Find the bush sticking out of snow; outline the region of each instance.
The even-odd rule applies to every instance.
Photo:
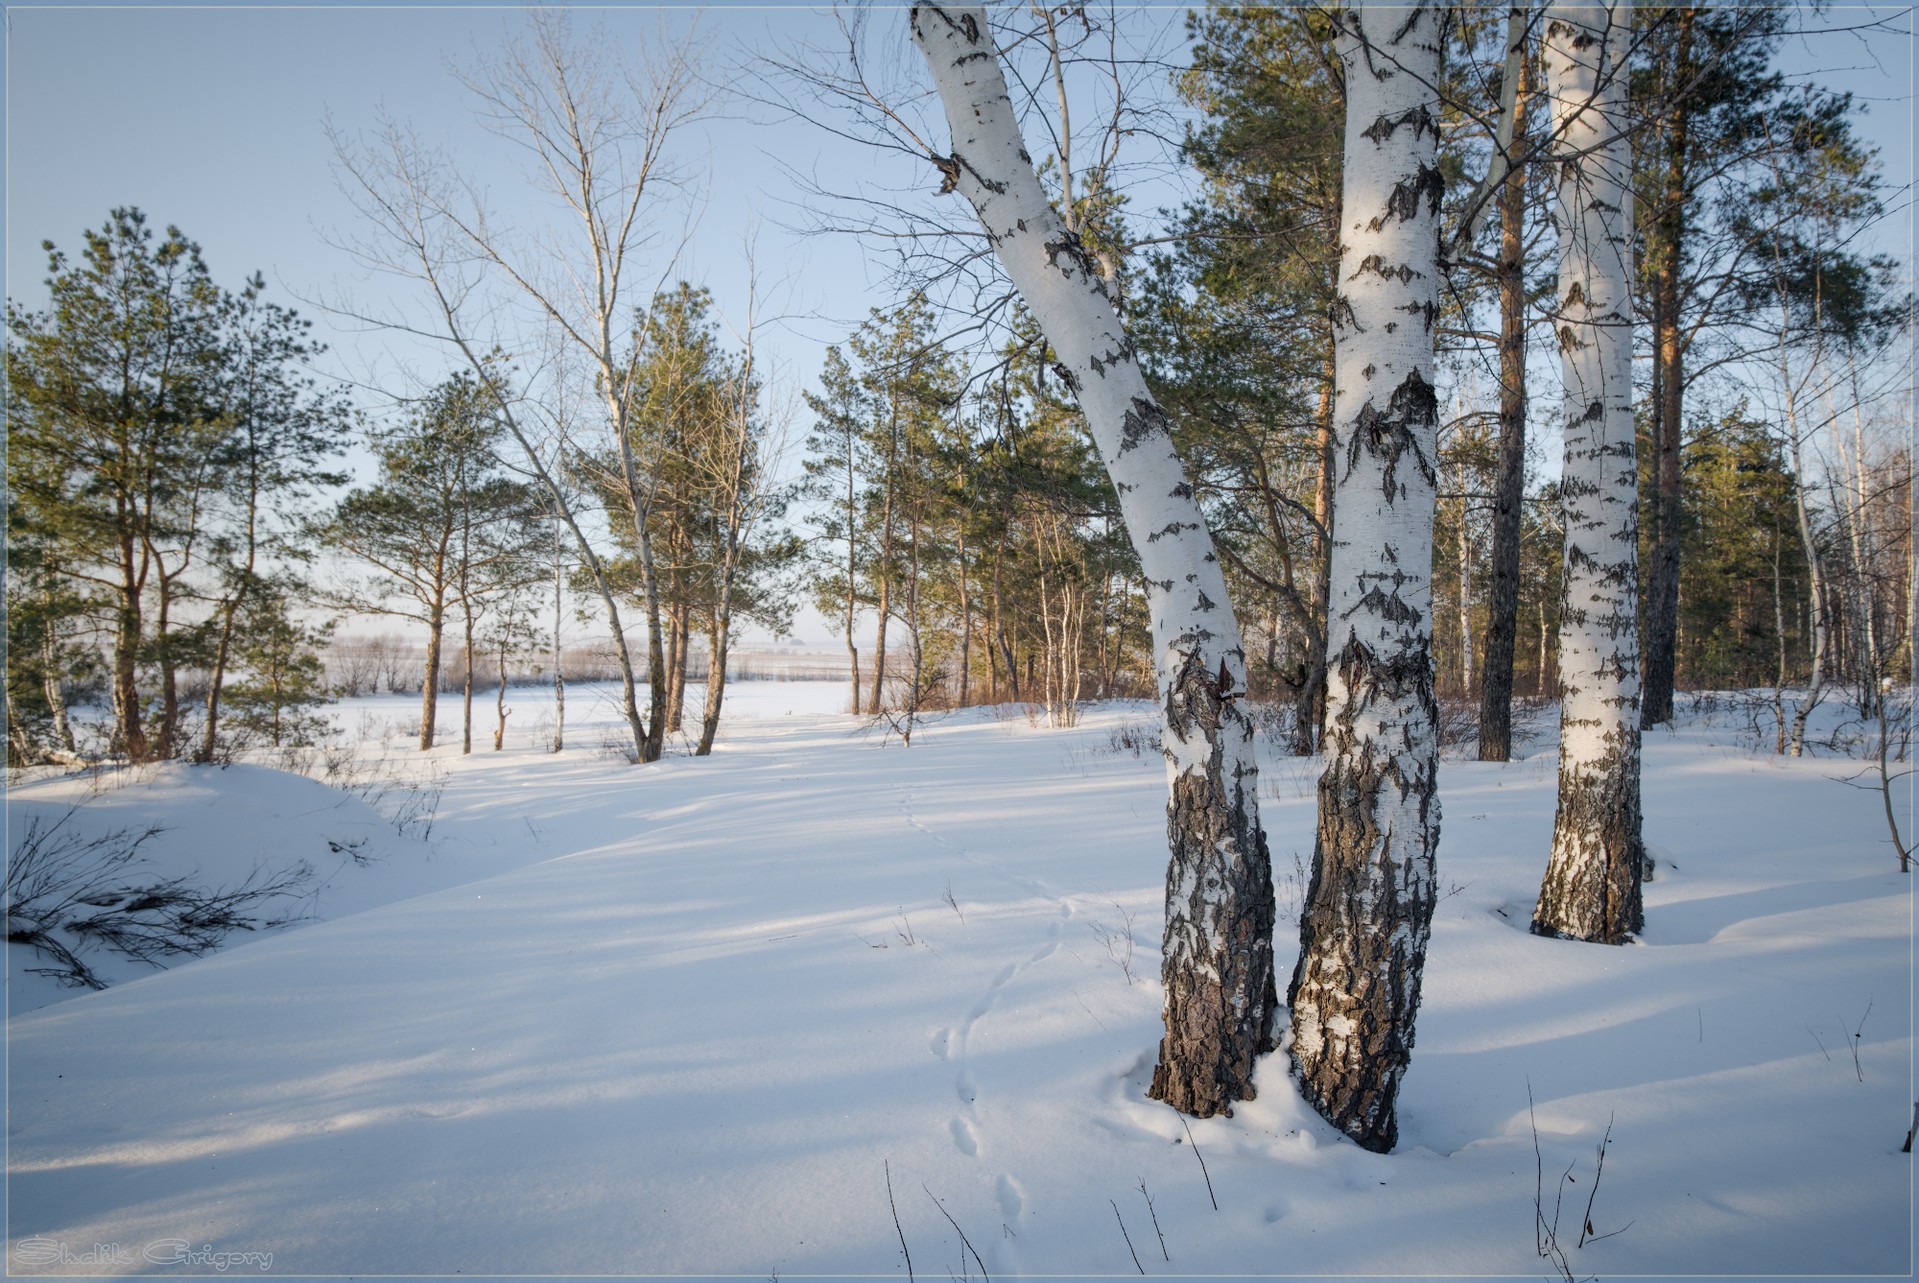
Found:
[[[4,891],[8,942],[31,946],[49,965],[27,969],[30,974],[49,976],[70,987],[107,988],[85,957],[98,946],[157,969],[173,958],[201,956],[217,948],[230,933],[280,926],[297,919],[293,909],[315,873],[305,861],[275,874],[257,868],[236,886],[213,888],[198,886],[190,875],[157,876],[139,851],[163,831],[158,825],[90,833],[74,823],[78,805],[51,822],[36,814],[9,854]]]

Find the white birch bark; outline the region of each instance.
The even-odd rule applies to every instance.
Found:
[[[1059,359],[1054,371],[1075,393],[1114,486],[1146,581],[1164,715],[1162,738],[1169,781],[1169,859],[1163,962],[1166,1031],[1150,1094],[1181,1110],[1202,1116],[1229,1111],[1233,1100],[1252,1098],[1253,1058],[1272,1047],[1277,1004],[1270,953],[1274,908],[1268,851],[1259,824],[1252,726],[1233,701],[1246,685],[1245,657],[1209,532],[1172,443],[1168,420],[1151,396],[1098,265],[1048,202],[1026,150],[982,7],[919,5],[910,14],[913,37],[926,57],[951,130],[952,155],[932,157],[946,178],[942,191],[957,191],[972,204],[1003,266]]]
[[[1409,1059],[1434,896],[1434,854],[1438,837],[1436,706],[1433,698],[1431,573],[1436,492],[1437,406],[1433,383],[1441,177],[1437,167],[1439,10],[1424,4],[1418,8],[1348,7],[1339,12],[1338,52],[1346,71],[1347,99],[1341,234],[1340,300],[1335,309],[1335,538],[1331,548],[1327,714],[1314,867],[1301,924],[1301,953],[1289,993],[1294,1061],[1306,1099],[1364,1148],[1386,1151],[1396,1142],[1395,1094]]]
[[[1564,387],[1564,554],[1559,651],[1561,742],[1557,811],[1550,859],[1531,928],[1539,934],[1621,944],[1643,926],[1637,602],[1637,486],[1631,364],[1632,190],[1625,59],[1632,14],[1623,2],[1608,4],[1554,4],[1548,9],[1541,67],[1553,122],[1552,162],[1558,179],[1553,212],[1559,243],[1558,328]]]

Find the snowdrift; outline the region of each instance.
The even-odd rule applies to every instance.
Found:
[[[1912,897],[1884,841],[1877,799],[1834,782],[1843,763],[1753,757],[1710,724],[1646,737],[1645,833],[1659,860],[1641,943],[1620,949],[1543,940],[1525,931],[1552,827],[1554,759],[1442,764],[1442,888],[1397,1153],[1363,1153],[1301,1105],[1276,1054],[1235,1117],[1188,1122],[1145,1097],[1157,1041],[1164,767],[1123,747],[1145,709],[1104,708],[1067,732],[981,711],[928,726],[906,751],[823,711],[735,721],[719,755],[637,769],[590,750],[433,756],[445,779],[429,841],[319,783],[268,771],[171,768],[90,802],[159,824],[209,872],[240,872],[261,850],[335,860],[311,923],[9,1020],[8,1260],[13,1273],[202,1273],[331,1274],[869,1274],[927,1278],[1030,1274],[1554,1274],[1538,1242],[1550,1230],[1579,1275],[1905,1273],[1912,1264],[1911,1158],[1898,1152],[1911,1118]],[[1265,752],[1262,799],[1278,880],[1280,974],[1291,969],[1318,765]],[[378,859],[345,863],[324,844],[381,833]],[[9,807],[66,805],[55,784],[18,789]]]

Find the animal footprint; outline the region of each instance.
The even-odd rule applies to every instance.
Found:
[[[978,1141],[972,1125],[963,1117],[957,1117],[952,1120],[951,1128],[953,1139],[956,1146],[962,1153],[970,1157],[976,1157],[978,1153]]]

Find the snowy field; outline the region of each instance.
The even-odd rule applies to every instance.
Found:
[[[164,826],[141,850],[154,867],[224,884],[305,861],[315,870],[294,923],[160,972],[96,958],[108,990],[56,989],[25,946],[9,944],[7,1238],[11,1274],[880,1276],[931,1280],[1015,1275],[1507,1275],[1546,1278],[1536,1206],[1578,1276],[1908,1274],[1913,1264],[1912,1163],[1912,878],[1896,871],[1877,797],[1839,783],[1849,763],[1762,757],[1723,714],[1645,739],[1645,833],[1660,862],[1641,943],[1621,949],[1542,940],[1525,931],[1553,820],[1555,759],[1549,737],[1512,764],[1443,763],[1442,888],[1395,1154],[1362,1152],[1302,1106],[1276,1054],[1234,1117],[1189,1122],[1145,1097],[1158,1037],[1164,770],[1118,744],[1149,722],[1145,706],[1094,708],[1075,730],[1049,730],[1011,709],[977,710],[926,726],[907,750],[841,714],[843,683],[741,683],[716,755],[637,768],[620,760],[611,704],[570,691],[568,751],[541,751],[543,696],[516,691],[505,752],[491,752],[490,704],[479,705],[473,756],[459,756],[457,700],[441,708],[453,747],[410,752],[407,701],[355,700],[337,712],[356,750],[292,762],[353,791],[260,765],[14,779],[7,798],[10,840],[79,804],[74,831]],[[1276,868],[1281,985],[1292,968],[1318,767],[1262,746],[1262,803]]]

